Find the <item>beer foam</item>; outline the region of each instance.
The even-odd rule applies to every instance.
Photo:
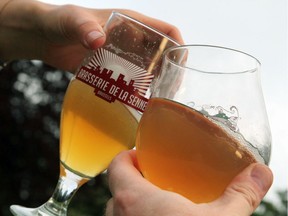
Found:
[[[242,152],[250,156],[249,158],[254,159],[255,161],[265,164],[265,160],[264,159],[259,152],[259,150],[248,141],[247,141],[241,133],[236,131],[231,130],[226,124],[211,117],[207,116],[206,116],[201,113],[201,114],[207,118],[213,123],[223,130],[224,130],[227,135],[230,138],[236,142],[230,144],[234,144],[235,150],[236,148],[235,154],[238,158],[242,158],[244,156],[240,153]]]

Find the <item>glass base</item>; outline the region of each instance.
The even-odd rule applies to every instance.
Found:
[[[51,198],[44,204],[37,208],[29,208],[17,205],[10,206],[11,213],[15,216],[67,216],[67,210],[69,203],[74,195],[81,185],[82,185],[90,179],[84,178],[64,168],[61,173],[55,190]]]
[[[17,205],[14,205],[10,206],[10,210],[13,215],[16,216],[66,216],[67,214],[67,213],[66,209],[62,209],[61,212],[57,211],[52,211],[48,208],[47,207],[48,202],[49,204],[49,200],[47,203],[37,208],[29,208]]]
[[[10,205],[10,210],[13,215],[16,216],[21,216],[19,215],[26,216],[33,216],[38,215],[38,208],[32,209],[34,208],[27,208],[17,205],[12,205],[11,207]]]

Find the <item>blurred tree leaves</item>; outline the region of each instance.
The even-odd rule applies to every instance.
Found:
[[[269,202],[264,199],[261,203],[257,210],[253,215],[254,216],[287,216],[287,190],[282,190],[284,191],[279,191],[277,194],[279,199],[279,203],[276,204],[274,203]]]
[[[0,202],[1,206],[0,215],[11,215],[9,211],[9,206],[16,203],[29,207],[36,207],[47,201],[52,194],[58,180],[59,166],[59,135],[60,115],[63,98],[68,84],[72,74],[55,69],[38,61],[28,61],[23,60],[10,63],[7,67],[0,72],[0,169],[0,182],[1,186],[0,193]],[[108,188],[106,184],[106,175],[101,175],[82,187],[75,196],[71,203],[69,211],[69,215],[103,215],[103,211],[106,201],[110,196]]]
[[[67,72],[61,71],[44,64],[39,61],[28,61],[23,60],[11,62],[5,69],[0,71],[0,181],[1,188],[0,191],[0,215],[11,215],[8,208],[12,204],[20,204],[29,207],[36,207],[47,201],[52,194],[57,183],[59,170],[59,135],[60,115],[62,103],[66,88],[72,75]],[[103,216],[105,205],[110,196],[105,174],[102,174],[80,188],[72,200],[68,214],[72,216]],[[287,216],[287,190],[278,193],[280,204],[275,204],[263,200],[261,204],[253,216]]]

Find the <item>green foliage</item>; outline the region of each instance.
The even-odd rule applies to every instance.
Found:
[[[59,128],[61,107],[66,88],[72,75],[69,73],[52,68],[38,61],[15,61],[8,65],[5,69],[0,71],[0,99],[1,103],[0,110],[0,182],[1,186],[0,193],[0,205],[1,203],[0,215],[11,215],[8,208],[12,204],[20,204],[29,207],[36,207],[47,201],[52,194],[58,180],[59,166]],[[102,174],[89,183],[81,187],[73,199],[69,211],[69,215],[102,215],[106,202],[110,196],[106,181],[106,176]]]
[[[88,183],[87,185],[82,186],[78,192],[72,200],[69,207],[68,215],[71,216],[79,216],[83,215],[103,216],[106,204],[106,203],[111,196],[110,195],[109,189],[107,183],[107,176],[103,173],[101,176]]]
[[[277,194],[279,198],[279,203],[276,204],[263,200],[260,205],[257,209],[253,216],[287,216],[287,190],[283,190],[285,191],[279,191]]]

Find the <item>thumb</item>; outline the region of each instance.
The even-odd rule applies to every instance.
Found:
[[[105,40],[105,34],[101,26],[96,22],[92,20],[82,20],[82,24],[81,22],[78,27],[78,32],[79,38],[82,43],[86,48],[90,49],[94,49],[98,48],[104,44]]]
[[[212,204],[216,205],[224,211],[226,212],[222,215],[245,216],[251,215],[260,203],[272,184],[273,180],[273,176],[271,170],[266,166],[262,164],[256,163],[252,164],[245,169],[237,176],[233,180],[230,184],[226,189],[223,195]]]

